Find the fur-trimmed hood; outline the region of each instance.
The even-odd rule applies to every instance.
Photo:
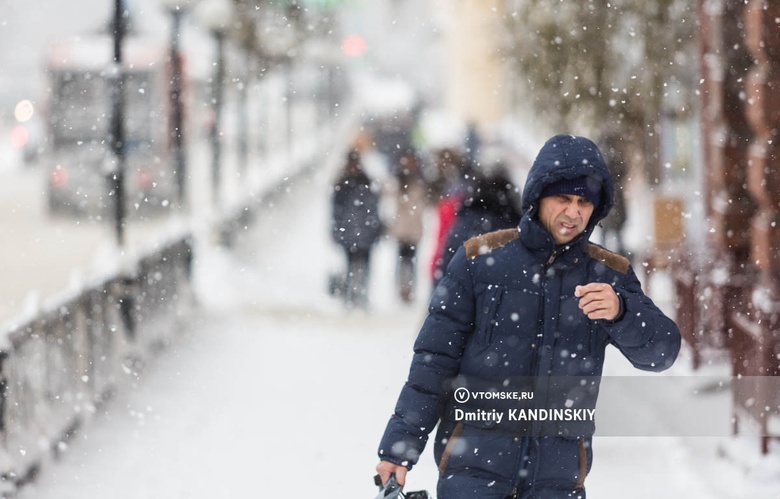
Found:
[[[587,234],[591,232],[598,222],[608,214],[613,205],[614,187],[612,179],[603,157],[595,143],[587,138],[563,134],[559,134],[548,140],[540,150],[528,174],[522,198],[522,211],[535,219],[541,194],[545,187],[560,180],[587,176],[597,181],[601,186],[601,202],[596,206],[586,229]]]

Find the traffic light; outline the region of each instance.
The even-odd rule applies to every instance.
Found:
[[[351,35],[342,40],[342,49],[347,56],[352,57],[360,57],[366,52],[368,48],[366,40],[362,37],[358,35]]]

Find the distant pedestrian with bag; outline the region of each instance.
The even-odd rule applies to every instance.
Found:
[[[333,187],[332,202],[331,234],[333,241],[343,249],[346,260],[346,268],[343,293],[348,308],[358,307],[364,309],[368,307],[368,289],[370,270],[371,253],[383,232],[383,227],[379,213],[380,189],[368,176],[363,169],[360,154],[357,150],[352,150],[348,153],[345,166]]]

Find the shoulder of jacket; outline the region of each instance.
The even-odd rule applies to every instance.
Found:
[[[468,259],[481,255],[503,246],[518,238],[519,234],[517,228],[510,228],[496,231],[474,237],[466,241],[464,245]]]
[[[610,251],[593,243],[588,243],[585,249],[585,253],[592,258],[602,263],[608,267],[622,274],[627,274],[630,264],[629,259],[622,255]]]

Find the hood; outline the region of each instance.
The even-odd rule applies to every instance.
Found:
[[[586,232],[591,232],[598,222],[608,214],[613,204],[614,186],[603,156],[594,142],[586,138],[572,135],[561,134],[553,137],[546,142],[538,154],[528,174],[522,197],[522,211],[535,218],[539,203],[540,195],[546,186],[560,180],[586,176],[593,178],[601,184],[601,200],[594,210],[586,228]]]

